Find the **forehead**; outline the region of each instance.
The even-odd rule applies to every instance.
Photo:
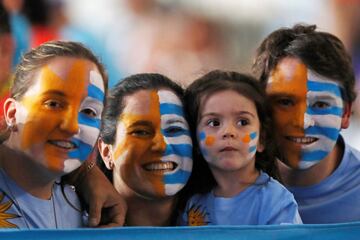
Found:
[[[33,85],[30,87],[25,96],[33,95],[42,91],[60,91],[68,94],[69,95],[73,94],[77,95],[85,91],[90,83],[98,88],[103,92],[104,90],[104,85],[103,80],[95,64],[88,60],[69,57],[56,57],[43,66],[35,72]]]
[[[319,75],[307,68],[307,66],[300,60],[296,58],[290,57],[285,57],[280,61],[271,73],[268,82],[266,90],[268,94],[279,94],[300,95],[305,96],[309,91],[313,91],[330,92],[334,91],[334,88],[339,88],[340,86],[337,82],[328,78]]]
[[[125,105],[123,113],[129,113],[139,115],[143,115],[153,113],[155,107],[159,111],[160,104],[165,103],[171,103],[181,105],[181,100],[172,91],[168,90],[140,90],[124,98]]]

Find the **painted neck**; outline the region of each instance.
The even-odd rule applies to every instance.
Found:
[[[16,151],[1,143],[0,148],[0,158],[1,166],[8,176],[15,181],[17,185],[27,192],[36,197],[43,199],[50,199],[52,194],[52,189],[55,179],[51,176],[43,174],[38,168],[29,157],[20,151]]]
[[[280,174],[283,182],[286,186],[301,187],[305,187],[314,185],[319,183],[326,178],[332,174],[337,168],[341,162],[344,152],[344,146],[342,142],[338,142],[328,156],[322,160],[317,164],[313,166],[308,169],[300,170],[302,169],[293,169],[289,167],[280,161],[278,163]]]

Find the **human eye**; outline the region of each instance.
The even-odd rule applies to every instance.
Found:
[[[293,99],[286,97],[280,97],[282,98],[277,98],[275,101],[276,105],[283,107],[290,107],[295,105],[295,103]]]
[[[64,104],[60,101],[55,99],[48,99],[50,100],[46,100],[44,103],[44,106],[48,109],[54,110],[63,108]]]
[[[130,131],[130,135],[137,137],[148,137],[152,135],[152,131],[148,129],[142,128],[136,128],[138,129],[134,129]]]
[[[88,107],[89,108],[85,108],[80,111],[82,113],[89,117],[94,118],[96,118],[98,115],[96,110]]]
[[[312,104],[312,107],[318,109],[326,109],[326,108],[330,107],[330,104],[324,101],[316,101],[316,102]]]
[[[167,134],[171,136],[179,134],[184,132],[185,130],[185,129],[179,126],[171,126],[167,128],[166,127],[165,131]]]
[[[210,119],[206,121],[206,125],[211,127],[215,127],[220,126],[220,121],[217,119]]]
[[[245,126],[249,124],[250,123],[248,119],[240,119],[239,121],[238,119],[237,125],[240,126]]]

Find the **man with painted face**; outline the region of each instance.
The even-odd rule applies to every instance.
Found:
[[[345,143],[339,131],[348,127],[351,113],[351,104],[356,96],[354,89],[355,80],[351,60],[342,43],[337,37],[325,32],[315,31],[316,26],[297,25],[292,28],[283,28],[273,32],[263,41],[258,49],[253,69],[256,75],[265,86],[273,111],[276,133],[280,173],[283,181],[288,188],[294,195],[299,205],[299,212],[304,223],[335,223],[355,221],[360,220],[360,152]]]
[[[192,169],[192,144],[189,127],[183,109],[182,98],[183,92],[182,88],[163,75],[157,74],[138,74],[126,78],[116,85],[109,93],[103,115],[103,123],[100,135],[99,148],[104,165],[104,171],[109,173],[109,177],[120,194],[124,196],[128,205],[128,209],[125,221],[128,226],[167,226],[175,224],[179,191],[184,187],[188,180]]]

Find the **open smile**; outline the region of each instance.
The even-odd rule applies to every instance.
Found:
[[[311,137],[296,137],[286,136],[285,138],[290,141],[295,142],[293,143],[304,144],[311,144],[317,141],[318,139],[319,138]]]
[[[49,140],[48,143],[57,147],[68,150],[72,150],[77,148],[77,145],[74,143],[70,141],[58,140]]]
[[[156,172],[161,172],[161,173],[165,172],[169,172],[173,171],[177,168],[178,164],[174,162],[170,161],[165,161],[167,162],[155,162],[147,163],[141,166],[147,171]]]

